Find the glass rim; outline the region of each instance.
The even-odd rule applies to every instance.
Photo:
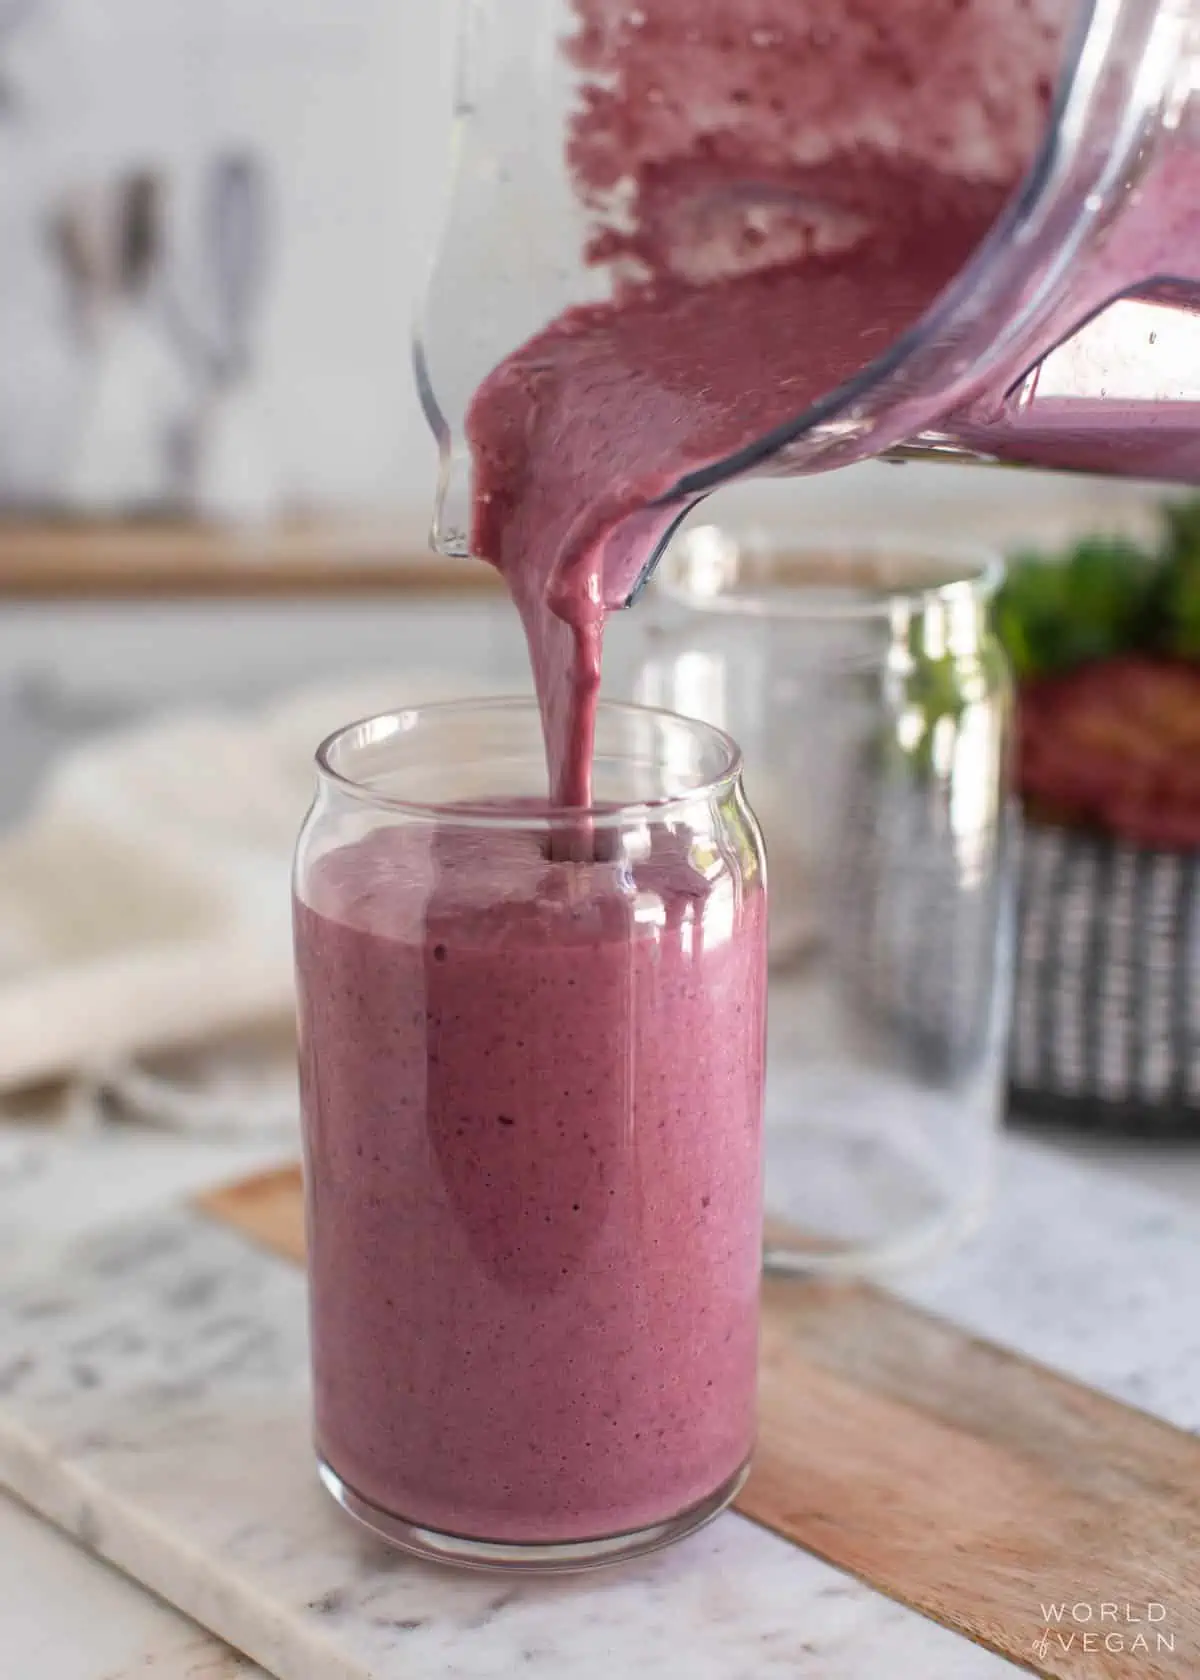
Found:
[[[331,760],[338,747],[355,732],[378,732],[364,746],[415,732],[422,721],[473,713],[495,715],[520,713],[541,718],[535,696],[501,695],[435,701],[398,708],[347,722],[326,736],[314,753],[319,781],[365,805],[407,816],[414,821],[501,831],[544,832],[546,828],[585,821],[592,827],[609,830],[640,821],[661,821],[672,813],[724,795],[737,784],[743,772],[743,754],[734,739],[716,726],[664,708],[603,699],[597,704],[597,721],[605,717],[639,718],[678,727],[719,747],[721,755],[720,769],[684,792],[653,799],[578,807],[556,806],[547,801],[545,807],[532,812],[502,798],[485,803],[424,801],[389,795],[338,768]]]
[[[996,595],[1007,573],[1002,553],[988,543],[885,535],[877,531],[815,530],[794,540],[738,532],[715,523],[692,528],[676,538],[663,558],[653,585],[660,595],[676,605],[718,617],[771,618],[815,624],[893,619],[899,609],[915,617],[935,606],[985,605]],[[720,577],[720,566],[730,567],[742,554],[766,566],[775,561],[813,564],[848,557],[875,564],[891,559],[947,566],[947,576],[926,581],[855,583],[853,569],[845,567],[791,583],[793,599],[781,598],[784,589],[760,583],[741,590],[733,576]],[[685,574],[702,564],[693,553],[702,543],[716,543],[709,564],[715,587],[698,591]],[[822,588],[845,591],[841,599],[821,599],[816,592]]]

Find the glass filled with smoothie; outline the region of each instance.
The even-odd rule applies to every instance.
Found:
[[[446,704],[377,718],[342,729],[318,751],[318,794],[297,849],[295,905],[316,1441],[322,1479],[341,1505],[377,1535],[410,1551],[468,1564],[562,1570],[629,1557],[686,1534],[723,1509],[742,1485],[754,1439],[760,1254],[767,891],[761,837],[742,790],[740,753],[721,731],[662,712],[601,704],[595,714],[589,804],[566,806],[548,801],[542,716],[533,700]]]

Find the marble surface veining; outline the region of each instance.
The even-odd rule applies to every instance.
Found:
[[[79,1546],[12,1499],[0,1495],[0,1671],[7,1680],[266,1680],[263,1671]]]
[[[699,1680],[856,1680],[882,1673],[922,1680],[971,1680],[1013,1671],[1009,1666],[735,1515],[658,1557],[588,1577],[524,1584],[425,1566],[391,1556],[358,1536],[315,1485],[308,1442],[303,1286],[299,1272],[182,1209],[78,1244],[48,1273],[10,1292],[0,1305],[0,1477],[95,1551],[112,1559],[285,1680],[358,1680],[395,1673],[451,1675],[478,1680],[520,1672],[532,1679],[679,1672]]]
[[[390,1556],[356,1534],[315,1485],[308,1439],[304,1294],[301,1273],[182,1208],[83,1238],[0,1295],[0,1479],[99,1554],[107,1557],[286,1680],[369,1680],[397,1674],[492,1677],[684,1673],[692,1680],[876,1680],[978,1680],[1014,1669],[733,1514],[666,1554],[586,1578],[529,1584],[447,1571]],[[1194,1211],[1026,1143],[1008,1143],[997,1215],[978,1242],[903,1292],[962,1324],[1186,1427],[1200,1425],[1200,1222]]]
[[[1200,1430],[1200,1210],[1132,1184],[1126,1176],[1064,1161],[1059,1152],[1043,1144],[1010,1138],[1004,1143],[994,1214],[977,1238],[936,1268],[900,1285],[899,1292],[963,1328],[1056,1369],[1093,1388],[1187,1430]]]

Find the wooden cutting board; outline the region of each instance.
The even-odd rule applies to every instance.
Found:
[[[1200,1440],[865,1287],[770,1280],[765,1284],[758,1455],[738,1507],[744,1515],[860,1578],[890,1596],[1042,1676],[1062,1680],[1193,1680],[1200,1651]],[[205,1196],[202,1210],[287,1258],[303,1260],[303,1210],[299,1170],[286,1168]]]

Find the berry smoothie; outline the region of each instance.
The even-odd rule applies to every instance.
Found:
[[[610,1537],[672,1520],[735,1480],[752,1451],[761,1227],[760,1145],[765,991],[765,900],[761,879],[694,862],[688,836],[663,829],[641,862],[548,862],[537,832],[487,830],[463,823],[384,829],[319,859],[296,906],[317,1445],[322,1458],[359,1497],[413,1525],[491,1542],[548,1543]]]
[[[479,387],[466,421],[476,487],[472,549],[503,571],[524,620],[545,713],[552,783],[562,803],[586,803],[588,750],[605,610],[624,601],[708,468],[754,449],[869,366],[919,321],[974,255],[1026,177],[1044,138],[1082,0],[570,0],[566,48],[582,84],[565,141],[573,188],[591,229],[585,258],[606,279],[607,301],[567,310],[497,366]],[[1007,460],[1195,481],[1200,471],[1200,403],[1082,403],[1002,404],[995,388],[944,422],[962,443]],[[1200,274],[1200,99],[1193,95],[1191,112],[1073,281],[1064,335],[1121,294],[1163,277]]]
[[[310,868],[296,906],[318,1446],[340,1481],[378,1510],[431,1530],[513,1544],[587,1540],[663,1524],[733,1483],[753,1442],[766,915],[761,870],[739,878],[668,826],[637,861],[608,861],[584,819],[565,857],[529,832],[470,823],[464,814],[343,843]],[[570,172],[593,229],[587,258],[610,278],[609,301],[567,311],[505,360],[479,387],[467,418],[474,482],[473,550],[501,570],[524,622],[542,713],[551,802],[558,811],[591,807],[593,740],[605,614],[625,598],[687,498],[687,477],[765,437],[868,365],[922,315],[987,234],[1031,163],[1045,131],[1075,0],[573,0],[572,54],[584,89],[568,130]]]
[[[623,603],[661,538],[681,513],[680,481],[758,442],[863,369],[920,318],[989,232],[1043,140],[1075,0],[597,0],[572,0],[573,29],[564,46],[580,75],[582,94],[568,122],[567,153],[574,189],[592,224],[587,260],[607,275],[611,300],[566,311],[496,368],[480,387],[465,422],[474,471],[473,551],[500,568],[523,618],[544,715],[552,789],[559,804],[588,804],[591,731],[606,610]]]

